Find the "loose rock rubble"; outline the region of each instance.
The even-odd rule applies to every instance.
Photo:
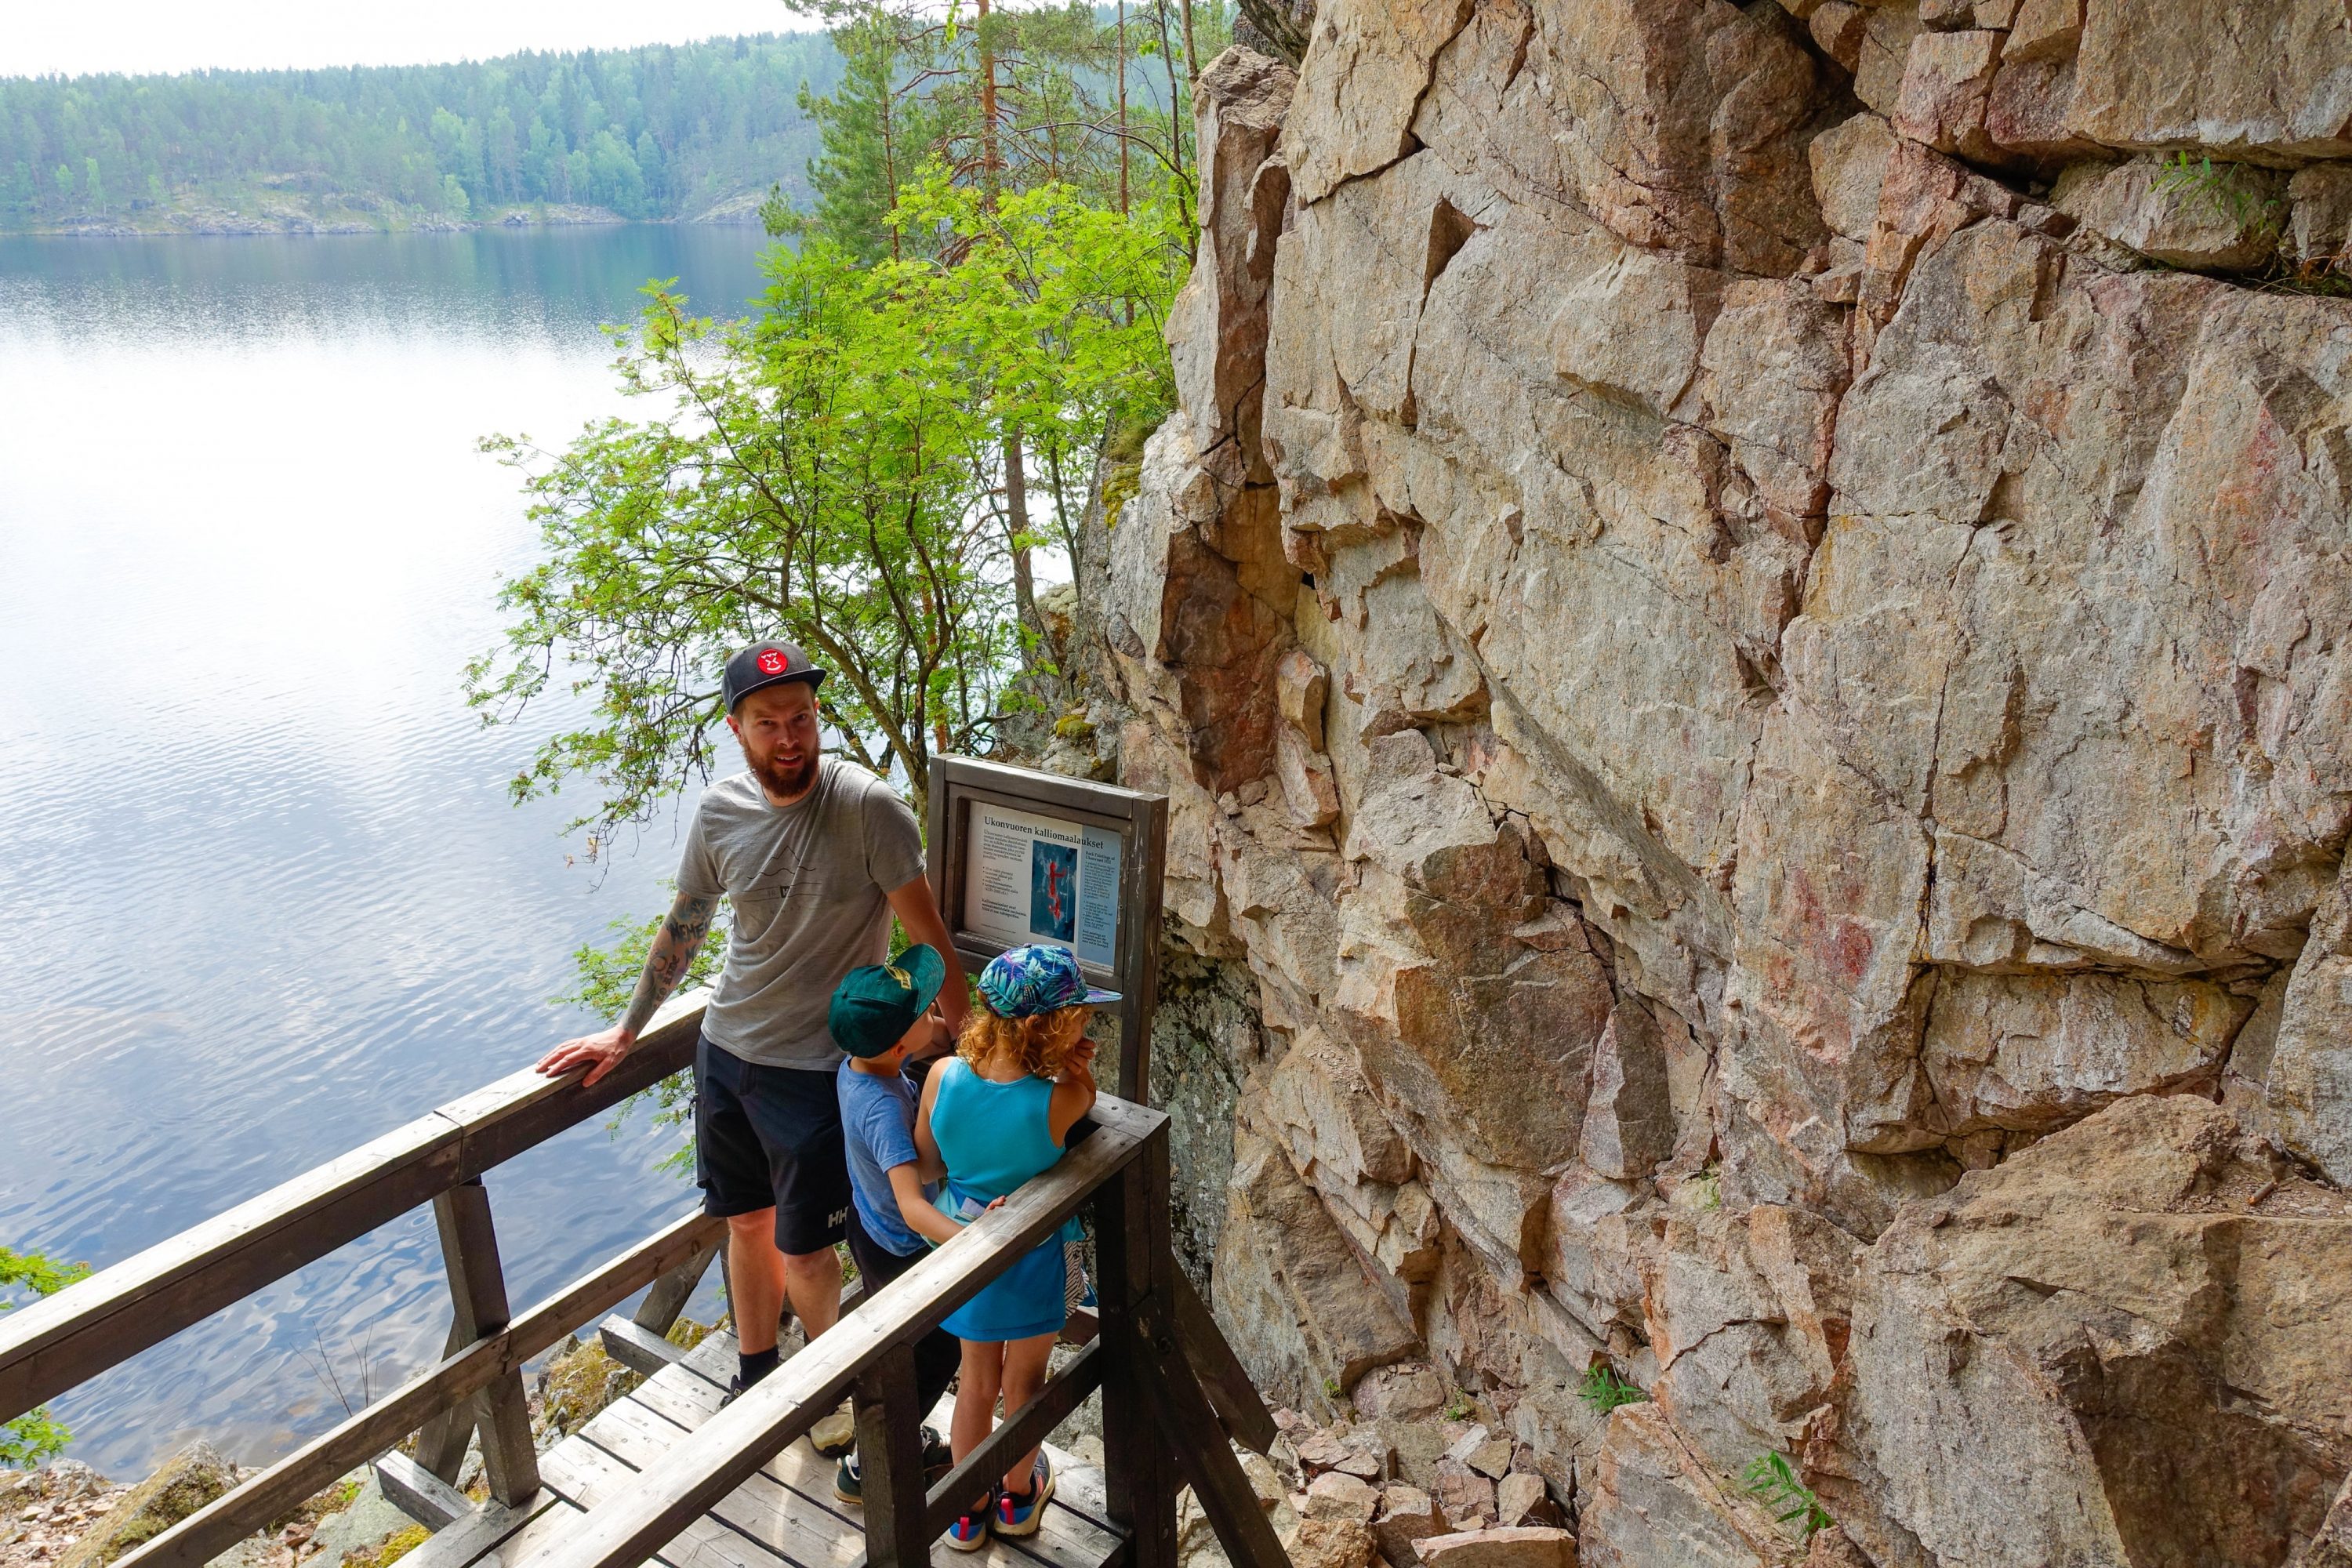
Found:
[[[1281,1433],[1270,1459],[1244,1454],[1242,1460],[1295,1565],[1309,1563],[1366,1568],[1376,1560],[1391,1568],[1416,1568],[1432,1550],[1469,1552],[1454,1560],[1458,1568],[1575,1568],[1573,1536],[1557,1527],[1564,1512],[1532,1464],[1532,1451],[1522,1458],[1484,1425],[1443,1421],[1435,1428],[1452,1446],[1427,1463],[1436,1474],[1464,1473],[1480,1489],[1470,1504],[1450,1510],[1428,1490],[1403,1479],[1397,1436],[1423,1436],[1431,1423],[1379,1417],[1318,1427],[1294,1411],[1279,1408],[1275,1415]],[[1213,1568],[1226,1559],[1188,1490],[1180,1513],[1180,1550],[1187,1568]],[[1496,1482],[1454,1457],[1454,1449],[1495,1463],[1519,1511],[1507,1521],[1501,1516]]]
[[[0,1568],[42,1568],[58,1561],[128,1493],[129,1488],[115,1485],[89,1467],[73,1460],[60,1460],[36,1471],[0,1475]]]
[[[201,1441],[172,1458],[136,1486],[117,1486],[84,1464],[65,1458],[31,1472],[0,1475],[0,1568],[102,1568],[206,1504],[251,1475]],[[384,1499],[364,1468],[320,1491],[267,1531],[257,1532],[215,1559],[212,1568],[384,1568],[427,1534]]]

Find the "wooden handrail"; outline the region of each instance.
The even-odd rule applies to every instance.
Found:
[[[888,1285],[642,1471],[625,1492],[590,1511],[573,1529],[522,1562],[519,1568],[636,1568],[842,1402],[860,1377],[883,1359],[912,1343],[1046,1238],[1154,1142],[1165,1158],[1166,1114],[1105,1096],[1092,1112],[1097,1128],[1055,1165]]]
[[[47,1298],[0,1317],[0,1420],[20,1415],[526,1150],[689,1065],[708,992],[698,991],[672,1000],[621,1067],[589,1091],[579,1089],[577,1075],[551,1079],[526,1067]]]
[[[1106,1509],[1119,1532],[1119,1568],[1175,1568],[1174,1496],[1179,1474],[1190,1479],[1236,1568],[1279,1568],[1284,1557],[1224,1437],[1263,1448],[1272,1424],[1229,1345],[1175,1268],[1170,1237],[1168,1116],[1106,1095],[1064,1158],[839,1321],[529,1558],[520,1568],[637,1568],[855,1392],[866,1471],[867,1560],[873,1568],[914,1568],[971,1485],[1040,1440],[1097,1388],[1104,1396]],[[689,1215],[512,1319],[481,1173],[689,1064],[708,994],[696,992],[666,1006],[626,1062],[593,1090],[525,1068],[16,1313],[0,1317],[0,1414],[24,1411],[425,1202],[436,1205],[451,1287],[454,1325],[442,1360],[123,1558],[117,1568],[196,1568],[350,1468],[418,1434],[414,1479],[448,1482],[477,1425],[494,1494],[514,1510],[542,1496],[520,1377],[524,1363],[638,1289],[660,1282],[646,1309],[666,1328],[719,1243],[724,1221]],[[912,1345],[1090,1204],[1097,1237],[1102,1335],[927,1493],[917,1436]]]
[[[433,1415],[509,1376],[578,1327],[692,1258],[713,1242],[724,1228],[724,1221],[697,1213],[682,1218],[521,1313],[511,1323],[427,1368],[403,1385],[117,1561],[116,1568],[198,1568],[264,1524],[290,1513],[302,1500],[356,1467],[395,1446]]]

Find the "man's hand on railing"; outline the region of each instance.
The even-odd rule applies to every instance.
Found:
[[[597,1033],[568,1040],[555,1047],[536,1064],[538,1072],[555,1078],[584,1066],[589,1068],[582,1087],[592,1087],[614,1069],[626,1058],[635,1042],[635,1034],[619,1023]]]

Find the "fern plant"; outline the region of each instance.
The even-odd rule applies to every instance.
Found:
[[[1604,1363],[1597,1363],[1589,1369],[1578,1390],[1579,1397],[1598,1414],[1604,1416],[1621,1405],[1644,1402],[1647,1396],[1642,1389],[1619,1376],[1612,1367]]]
[[[1742,1472],[1747,1492],[1759,1500],[1781,1525],[1795,1525],[1801,1543],[1808,1541],[1814,1532],[1835,1523],[1811,1489],[1804,1486],[1787,1458],[1777,1451],[1758,1455]]]

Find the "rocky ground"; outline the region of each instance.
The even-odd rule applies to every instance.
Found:
[[[69,1458],[27,1473],[0,1472],[0,1568],[100,1568],[217,1498],[252,1473],[201,1441],[182,1451],[136,1485],[120,1484]],[[297,1510],[215,1560],[210,1568],[387,1568],[428,1534],[381,1495],[371,1470],[363,1467],[309,1500]],[[529,1401],[537,1445],[550,1448],[642,1380],[604,1354],[597,1340],[572,1338],[559,1346],[533,1384]],[[457,1484],[478,1498],[484,1496],[478,1446],[467,1454]],[[710,1331],[709,1326],[682,1319],[668,1337],[688,1350]]]
[[[2129,0],[1328,0],[1281,5],[1300,58],[1228,53],[1202,82],[1202,248],[1170,327],[1181,407],[1107,488],[1069,666],[1092,672],[1046,750],[1050,764],[1169,794],[1168,910],[1188,997],[1155,1037],[1179,1106],[1181,1200],[1220,1316],[1264,1387],[1318,1422],[1349,1416],[1381,1369],[1423,1362],[1530,1456],[1590,1565],[1856,1561],[1891,1568],[2342,1563],[2352,1531],[2352,1209],[2351,886],[2352,289],[2352,35],[2322,0],[2219,0],[2183,11]],[[1643,1396],[1606,1413],[1580,1395],[1596,1375]]]
[[[182,1451],[137,1485],[116,1485],[88,1467],[67,1459],[31,1473],[0,1479],[0,1568],[102,1568],[226,1492],[249,1474],[201,1441]],[[384,1499],[364,1468],[323,1489],[289,1515],[216,1559],[213,1568],[386,1568],[427,1534]]]
[[[1446,1563],[1462,1568],[1575,1568],[1574,1537],[1561,1527],[1566,1515],[1537,1466],[1532,1449],[1487,1426],[1466,1400],[1448,1409],[1444,1379],[1425,1363],[1384,1369],[1376,1387],[1359,1401],[1368,1414],[1319,1428],[1287,1408],[1276,1413],[1281,1435],[1268,1457],[1243,1454],[1244,1468],[1296,1568],[1369,1568],[1376,1559],[1392,1568]],[[1219,1568],[1227,1562],[1205,1517],[1188,1491],[1180,1500],[1180,1554],[1187,1568]]]

